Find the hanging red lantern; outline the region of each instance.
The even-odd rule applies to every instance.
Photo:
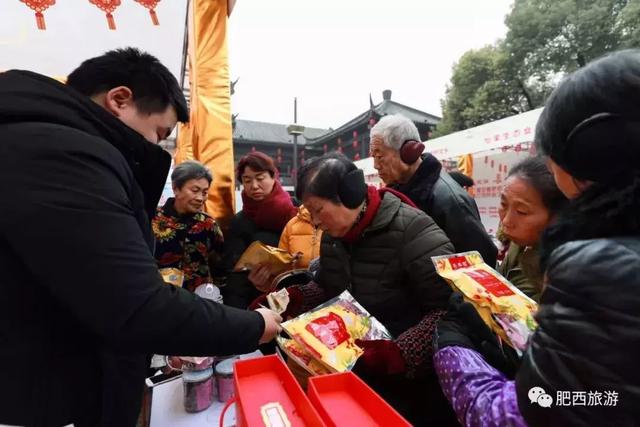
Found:
[[[149,11],[152,21],[153,25],[159,25],[159,22],[155,9],[157,5],[161,0],[133,0],[145,7],[149,9]]]
[[[112,13],[115,9],[121,5],[121,0],[88,0],[93,4],[101,10],[106,13],[107,20],[109,29],[114,30],[116,29],[115,21]]]
[[[51,6],[55,5],[55,0],[19,0],[31,9],[35,11],[36,22],[38,30],[46,30],[46,25],[43,13],[41,13]]]
[[[356,153],[353,158],[354,160],[355,161],[361,160],[359,159],[361,158],[359,153]]]
[[[325,154],[327,153],[328,149],[328,145],[326,144],[323,145],[323,150]]]

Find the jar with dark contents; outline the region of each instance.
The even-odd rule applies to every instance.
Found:
[[[197,365],[188,363],[182,365],[182,372],[184,396],[184,407],[186,412],[194,413],[203,411],[210,407],[213,402],[215,393],[215,378],[213,375],[213,366],[212,368],[213,358]]]
[[[234,396],[234,363],[239,359],[236,357],[231,357],[221,361],[216,365],[215,374],[218,387],[218,400],[221,402],[226,402]]]

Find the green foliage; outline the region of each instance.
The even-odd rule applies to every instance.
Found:
[[[560,78],[603,54],[624,48],[640,48],[640,0],[515,0],[512,10],[505,19],[508,30],[505,40],[478,50],[471,50],[464,54],[453,68],[453,75],[443,102],[443,120],[436,132],[436,137],[542,106],[546,98]]]
[[[435,137],[444,135],[512,115],[529,109],[526,98],[514,79],[510,78],[506,54],[501,46],[487,46],[480,49],[467,51],[454,66],[451,81],[446,93],[446,99],[443,103],[443,119],[434,133]]]

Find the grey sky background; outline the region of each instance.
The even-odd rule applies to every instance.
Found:
[[[240,118],[289,124],[293,119],[293,97],[298,96],[298,122],[311,127],[337,127],[367,109],[370,92],[375,103],[380,102],[382,89],[392,89],[394,100],[436,115],[441,115],[440,104],[454,62],[468,49],[481,47],[505,35],[504,17],[510,10],[511,0],[238,0],[229,22],[229,46],[231,77],[240,79],[232,100],[232,109]],[[133,45],[148,51],[160,58],[175,74],[179,74],[186,0],[163,0],[157,5],[160,27],[152,27],[147,10],[132,0],[124,0],[114,14],[118,31],[108,31],[103,12],[85,0],[62,0],[45,12],[47,31],[37,31],[33,12],[17,0],[0,0],[0,69],[23,68],[54,76],[66,75],[83,60],[112,48]]]
[[[375,103],[382,101],[381,90],[392,89],[394,100],[436,115],[441,113],[440,102],[451,75],[451,67],[466,50],[484,46],[505,35],[504,17],[510,10],[512,0],[376,0],[238,0],[230,21],[229,41],[232,78],[240,78],[232,101],[234,112],[240,114],[238,118],[287,123],[293,120],[293,97],[298,96],[298,122],[311,127],[337,127],[366,110],[370,91]]]

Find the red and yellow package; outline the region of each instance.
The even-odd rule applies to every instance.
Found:
[[[495,270],[487,265],[477,251],[473,251],[452,255],[432,257],[437,273],[451,285],[454,291],[460,292],[466,300],[472,303],[485,323],[499,336],[513,348],[519,350],[524,350],[528,339],[537,326],[533,316],[537,310],[537,304],[508,281]]]
[[[277,336],[276,341],[278,345],[283,351],[289,357],[301,366],[308,372],[313,375],[322,375],[331,373],[331,371],[320,362],[313,357],[304,347],[292,339],[289,339]]]
[[[386,329],[359,304],[353,298],[346,290],[341,295],[314,309],[282,324],[283,329],[313,358],[319,361],[331,372],[342,372],[352,369],[363,350],[354,343],[356,339],[391,339],[391,336]]]

